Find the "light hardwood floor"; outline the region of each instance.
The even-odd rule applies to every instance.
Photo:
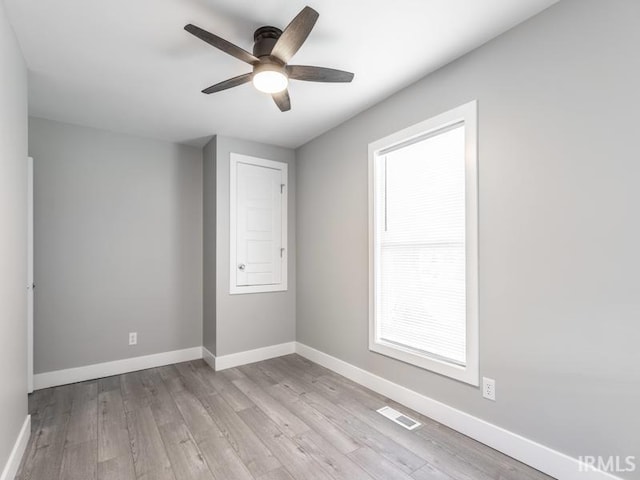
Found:
[[[542,480],[550,477],[389,400],[297,355],[290,355],[216,373],[202,361],[189,362],[38,391],[29,396],[29,408],[32,418],[32,436],[17,477],[21,480],[123,480],[128,479],[175,480],[332,480]],[[375,410],[389,404],[423,423],[417,430],[409,431],[382,417]]]

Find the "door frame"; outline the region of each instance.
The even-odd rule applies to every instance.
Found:
[[[35,286],[34,279],[34,164],[32,156],[27,158],[27,381],[28,393],[32,393],[34,389],[34,381],[33,383],[34,369],[33,361],[34,355],[33,347],[34,341],[34,290]]]

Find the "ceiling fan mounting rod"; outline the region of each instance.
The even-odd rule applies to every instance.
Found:
[[[253,55],[258,58],[270,55],[277,41],[282,34],[282,30],[276,27],[270,26],[264,26],[257,29],[254,33],[254,40]]]

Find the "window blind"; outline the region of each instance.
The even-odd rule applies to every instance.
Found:
[[[416,353],[464,366],[466,362],[465,196],[465,128],[463,123],[442,130],[383,152],[376,159],[376,259],[375,281],[376,297],[376,336],[378,340]]]

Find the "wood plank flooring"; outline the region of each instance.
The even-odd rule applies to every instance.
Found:
[[[29,410],[32,417],[32,435],[17,476],[18,480],[388,480],[546,480],[551,478],[490,448],[389,400],[297,355],[290,355],[216,373],[203,360],[189,362],[38,391],[29,396]],[[378,414],[376,410],[387,403],[422,422],[422,426],[413,431],[406,430]]]

